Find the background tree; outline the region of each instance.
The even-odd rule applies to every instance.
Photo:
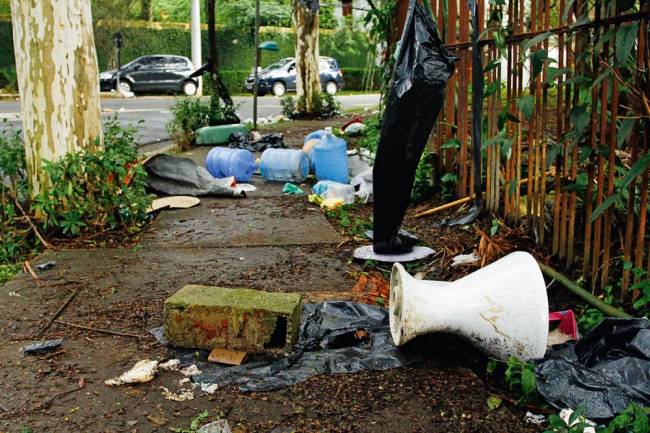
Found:
[[[314,108],[314,100],[318,98],[321,91],[319,72],[319,5],[318,0],[294,0],[294,19],[296,30],[296,47],[295,51],[296,65],[296,95],[298,102],[297,110],[302,113],[312,113]]]
[[[34,197],[47,185],[48,180],[41,168],[44,160],[54,161],[67,153],[77,152],[84,149],[99,150],[102,146],[97,59],[94,42],[90,0],[67,0],[51,1],[11,0],[14,48],[19,89],[28,175]]]
[[[140,3],[141,8],[140,11],[140,19],[148,21],[151,21],[153,18],[153,8],[154,0],[141,0]]]

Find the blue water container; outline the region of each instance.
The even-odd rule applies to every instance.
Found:
[[[205,164],[206,168],[214,178],[221,178],[234,176],[238,182],[249,182],[257,168],[255,157],[250,151],[243,149],[233,149],[221,147],[216,147],[211,149],[206,158]]]
[[[260,167],[261,174],[264,179],[270,181],[301,182],[305,180],[309,173],[309,160],[304,151],[295,149],[281,149],[269,148],[263,152],[261,156]]]
[[[304,144],[303,149],[307,155],[309,159],[310,165],[310,171],[314,172],[315,168],[315,164],[313,150],[313,146],[309,147],[308,148],[307,143],[311,140],[315,140],[319,141],[329,133],[325,130],[317,130],[307,135],[304,140]]]
[[[314,169],[317,180],[330,180],[342,183],[347,184],[349,180],[349,172],[346,141],[329,133],[323,137],[319,143],[315,145],[312,153],[312,157],[314,164]]]

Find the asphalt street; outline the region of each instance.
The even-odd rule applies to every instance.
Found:
[[[138,143],[142,145],[169,140],[169,135],[166,129],[166,125],[171,115],[170,110],[174,103],[176,97],[168,96],[140,96],[132,98],[102,98],[101,103],[104,120],[116,115],[121,124],[138,126],[139,132],[137,139]],[[356,110],[371,109],[379,103],[379,94],[357,94],[337,96],[344,110]],[[0,101],[0,129],[7,127],[7,123],[15,128],[22,128],[22,124],[19,101]],[[273,96],[265,96],[258,99],[258,117],[263,117],[281,114],[280,98]],[[232,98],[239,107],[238,114],[242,120],[252,118],[253,108],[253,96],[237,96]],[[7,122],[2,122],[5,118]]]

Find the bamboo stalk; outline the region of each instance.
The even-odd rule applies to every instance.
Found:
[[[570,291],[601,311],[611,316],[621,318],[630,319],[634,317],[625,312],[606,303],[568,278],[551,267],[542,263],[539,263],[540,268],[547,277],[554,279]]]

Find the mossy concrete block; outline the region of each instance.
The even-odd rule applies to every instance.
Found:
[[[245,124],[231,124],[229,125],[208,126],[200,128],[196,132],[196,141],[197,145],[223,145],[229,142],[230,135],[237,132],[242,133],[247,133],[248,130]]]
[[[190,285],[184,287],[164,302],[164,322],[165,336],[172,345],[185,348],[200,348],[208,350],[223,348],[258,353],[277,348],[288,348],[296,342],[300,325],[301,303],[300,295],[292,293],[274,293],[248,289],[232,289],[217,287]]]

